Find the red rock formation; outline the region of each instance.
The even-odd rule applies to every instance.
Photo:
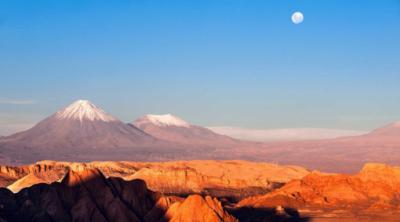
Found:
[[[256,207],[254,208],[283,206],[293,208],[336,209],[348,210],[360,212],[370,212],[375,210],[379,211],[386,210],[398,212],[400,205],[400,168],[396,167],[392,167],[382,164],[367,164],[359,174],[353,176],[338,174],[326,174],[314,172],[304,177],[303,179],[290,182],[281,188],[262,196],[251,197],[241,201],[237,207]]]
[[[0,187],[6,187],[16,182],[21,179],[18,183],[14,185],[16,192],[23,188],[39,183],[50,183],[62,178],[65,173],[68,169],[65,166],[58,164],[36,163],[38,164],[31,164],[33,165],[15,167],[9,166],[0,166]]]
[[[166,213],[164,221],[179,222],[187,221],[190,217],[192,222],[198,222],[202,221],[207,222],[216,222],[221,221],[232,222],[237,221],[234,217],[225,212],[222,207],[220,202],[216,199],[209,196],[203,197],[199,195],[192,195],[187,198],[182,202],[176,202],[170,207]]]
[[[106,179],[100,171],[96,169],[84,169],[80,171],[69,171],[60,183],[54,183],[50,185],[44,184],[40,184],[24,189],[17,194],[13,194],[5,188],[0,189],[0,220],[11,221],[120,221],[142,222],[169,221],[169,218],[179,218],[172,221],[234,221],[234,218],[225,212],[217,199],[212,200],[206,199],[207,201],[194,202],[190,201],[199,197],[188,197],[189,204],[177,197],[167,197],[154,192],[147,189],[145,182],[141,180],[125,181],[119,178],[110,178]],[[178,211],[170,210],[173,206],[177,206],[181,201],[185,207]],[[192,212],[196,212],[205,217],[194,219]],[[165,212],[170,212],[166,215],[165,216]]]
[[[279,185],[294,179],[298,179],[309,173],[304,168],[292,166],[280,166],[273,164],[239,161],[183,161],[158,163],[124,162],[114,162],[108,161],[104,162],[76,163],[48,161],[43,161],[33,165],[21,167],[8,167],[13,184],[7,187],[15,192],[23,188],[39,183],[50,183],[58,180],[70,169],[81,171],[87,169],[98,169],[107,177],[120,177],[126,180],[140,179],[145,180],[150,189],[164,193],[184,194],[193,193],[208,193],[212,194],[218,191],[222,196],[227,195],[247,196],[256,193],[267,192]],[[8,175],[6,171],[4,175]]]

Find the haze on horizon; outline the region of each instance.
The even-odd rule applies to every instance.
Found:
[[[161,114],[172,113],[192,123],[204,126],[231,126],[254,129],[322,128],[367,131],[400,119],[400,91],[397,86],[400,81],[400,2],[396,0],[380,1],[347,1],[343,0],[318,2],[309,0],[297,1],[167,1],[142,2],[138,1],[44,1],[17,1],[0,1],[0,135],[5,135],[28,127],[78,99],[89,99],[123,121],[129,122],[147,113]],[[305,19],[303,23],[294,26],[290,16],[296,11],[304,12]]]

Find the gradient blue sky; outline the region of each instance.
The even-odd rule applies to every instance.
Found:
[[[173,113],[196,124],[211,126],[236,126],[267,129],[272,128],[311,127],[354,129],[369,129],[400,119],[400,1],[396,0],[289,0],[242,0],[156,1],[146,0],[130,1],[40,0],[34,1],[0,0],[0,124],[9,128],[32,124],[77,99],[88,99],[127,123],[146,113]],[[292,13],[298,10],[304,12],[305,20],[301,25],[294,25],[290,19]]]

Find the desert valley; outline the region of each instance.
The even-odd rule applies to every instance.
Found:
[[[399,162],[400,124],[395,123],[360,136],[324,140],[264,143],[244,141],[217,134],[206,128],[193,125],[173,115],[147,115],[127,125],[86,100],[78,100],[39,123],[31,129],[0,139],[0,153],[1,157],[0,176],[0,218],[4,221],[299,221],[396,221],[400,212],[400,167],[392,166]]]
[[[267,0],[117,0],[0,0],[0,222],[400,222],[400,0]]]

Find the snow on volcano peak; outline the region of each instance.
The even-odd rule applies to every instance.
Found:
[[[158,115],[149,114],[141,118],[137,121],[137,124],[150,123],[151,123],[158,126],[171,126],[186,127],[190,127],[190,124],[183,120],[178,117],[171,115],[172,114]]]
[[[101,121],[108,122],[117,121],[117,119],[108,114],[100,108],[94,105],[94,104],[87,100],[78,100],[62,110],[57,112],[55,115],[56,118],[63,119],[69,119],[78,120],[82,122],[83,120],[96,121]]]

